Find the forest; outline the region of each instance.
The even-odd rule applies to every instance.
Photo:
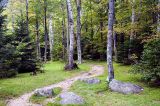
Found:
[[[160,23],[160,0],[0,0],[0,106],[136,106],[160,106]]]

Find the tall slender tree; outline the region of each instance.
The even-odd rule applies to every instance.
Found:
[[[44,58],[45,63],[47,60],[47,56],[48,42],[48,37],[47,24],[47,0],[44,0],[44,25],[45,39],[45,45]]]
[[[108,72],[108,78],[109,82],[113,80],[111,79],[114,79],[114,73],[113,64],[112,55],[112,51],[113,47],[112,49],[113,37],[113,30],[114,16],[115,9],[114,4],[115,6],[115,0],[109,0],[109,6],[108,21],[108,33],[107,40],[108,38],[107,43],[107,58]]]
[[[39,3],[38,4],[39,0],[34,0],[35,5],[34,4],[35,8],[35,11],[34,9],[35,15],[35,21],[36,35],[36,45],[37,59],[40,60],[41,60],[41,54],[40,41],[39,27],[40,26],[39,19],[40,8],[35,6],[38,5]]]
[[[131,55],[132,50],[131,45],[132,47],[132,43],[135,37],[135,33],[133,25],[134,27],[136,19],[135,8],[135,0],[132,0],[131,5],[132,3],[132,10],[131,23],[132,28],[131,29],[130,41],[129,48],[128,58],[130,59],[132,54]]]
[[[53,60],[53,53],[54,39],[54,35],[53,28],[52,23],[53,25],[52,20],[52,16],[50,16],[49,21],[49,36],[50,50],[50,59]]]
[[[68,9],[67,8],[68,12],[67,10],[68,15],[69,29],[69,33],[70,37],[69,35],[70,39],[69,50],[68,59],[69,61],[68,62],[67,69],[70,70],[74,69],[74,60],[73,56],[74,52],[74,23],[73,16],[73,12],[71,4],[71,1],[70,0],[66,0],[67,5]]]
[[[66,44],[67,40],[66,42],[66,38],[65,33],[66,35],[65,30],[66,30],[65,25],[65,19],[64,6],[63,1],[61,1],[61,5],[62,17],[62,38],[63,52],[63,60],[66,61],[66,52],[65,54],[66,50],[67,46],[66,48],[67,45]],[[68,37],[68,34],[67,35]]]
[[[82,57],[81,44],[81,0],[76,0],[77,12],[77,49],[78,59],[78,63],[81,64],[82,62]]]

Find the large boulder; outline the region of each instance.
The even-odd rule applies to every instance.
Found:
[[[65,92],[61,94],[60,93],[60,97],[61,99],[60,104],[65,105],[77,105],[84,104],[84,99],[81,97],[72,92]]]
[[[51,97],[52,97],[54,93],[53,90],[54,89],[48,88],[42,88],[44,89],[39,89],[35,90],[34,94],[37,96]]]
[[[89,84],[98,84],[102,81],[97,78],[84,78],[79,80]]]
[[[143,91],[143,88],[137,85],[131,84],[132,83],[127,83],[115,80],[114,78],[109,84],[109,87],[112,91],[121,93],[126,94],[130,94],[139,93]]]

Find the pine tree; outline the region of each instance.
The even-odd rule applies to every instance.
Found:
[[[38,65],[37,61],[38,63],[36,56],[35,44],[32,41],[30,37],[27,32],[28,32],[27,29],[26,23],[25,19],[22,18],[18,20],[17,23],[17,27],[15,29],[15,44],[17,48],[19,56],[18,72],[21,73],[28,72],[32,72],[36,73],[37,68],[38,70]]]
[[[15,65],[16,61],[15,57],[16,59],[16,52],[14,46],[10,43],[12,43],[13,37],[8,35],[5,35],[6,29],[5,22],[6,16],[4,16],[2,15],[3,9],[3,7],[1,7],[0,10],[0,41],[1,39],[0,44],[0,78],[10,77],[15,76],[17,72],[16,71],[16,67]]]

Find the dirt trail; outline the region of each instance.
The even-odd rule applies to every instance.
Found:
[[[92,69],[88,72],[79,74],[79,75],[69,79],[63,81],[55,84],[44,87],[41,89],[46,89],[44,88],[48,89],[49,88],[60,87],[64,90],[61,91],[64,92],[68,91],[70,87],[71,87],[74,82],[81,78],[89,78],[101,75],[104,73],[104,67],[97,65],[92,66]],[[30,97],[34,94],[34,91],[30,93],[27,93],[23,95],[18,98],[14,99],[8,101],[7,106],[43,106],[39,104],[34,104],[29,101]],[[53,98],[49,99],[48,98],[45,102],[45,103],[53,101]]]

